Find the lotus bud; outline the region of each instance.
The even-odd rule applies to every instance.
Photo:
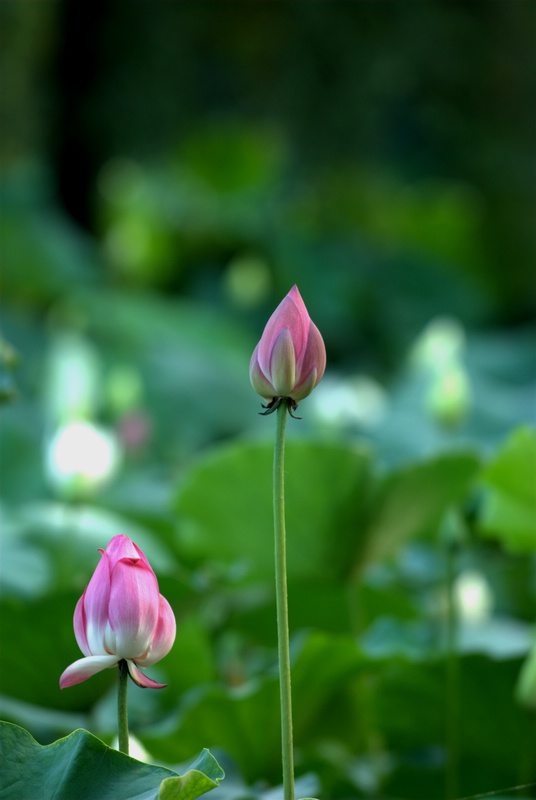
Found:
[[[308,396],[323,376],[326,364],[326,352],[322,336],[310,317],[296,285],[295,285],[272,314],[253,353],[250,364],[250,380],[255,391],[268,402],[266,413],[271,413],[285,400],[289,409],[295,410],[299,401]]]
[[[101,551],[101,559],[74,612],[74,629],[76,640],[85,656],[67,667],[60,679],[60,689],[80,683],[95,674],[126,659],[130,676],[141,688],[164,688],[166,684],[160,684],[147,677],[140,669],[153,665],[169,652],[175,639],[176,629],[175,617],[167,600],[160,594],[157,579],[145,555],[126,535],[116,535],[109,543],[105,551]]]

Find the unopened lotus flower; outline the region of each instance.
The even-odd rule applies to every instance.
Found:
[[[141,688],[164,688],[166,684],[160,684],[147,677],[140,669],[153,665],[168,653],[174,642],[176,631],[175,617],[167,600],[160,594],[156,576],[143,552],[126,535],[116,535],[109,543],[105,551],[101,551],[101,559],[74,612],[74,629],[77,642],[85,656],[65,669],[60,679],[60,688],[65,688],[81,682],[102,670],[126,660],[130,676]]]
[[[269,318],[261,338],[253,353],[250,364],[250,380],[255,391],[268,401],[267,413],[274,411],[282,400],[286,400],[289,408],[295,409],[299,401],[308,396],[323,376],[326,363],[326,352],[322,336],[310,317],[296,285],[294,286]]]

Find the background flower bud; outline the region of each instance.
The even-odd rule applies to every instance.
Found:
[[[85,657],[71,664],[60,677],[60,688],[65,688],[83,681],[102,670],[114,666],[125,658],[132,679],[140,686],[146,688],[163,688],[166,684],[159,684],[147,677],[139,668],[152,665],[165,656],[172,647],[176,632],[175,618],[169,603],[159,592],[157,579],[144,554],[126,535],[116,535],[109,543],[86,589],[77,604],[74,615],[74,628],[76,639]]]
[[[322,336],[310,317],[296,285],[295,285],[279,305],[270,318],[259,342],[253,353],[250,364],[250,379],[253,387],[257,393],[267,400],[281,397],[290,398],[297,403],[308,395],[318,383],[324,374],[326,362],[326,353]]]

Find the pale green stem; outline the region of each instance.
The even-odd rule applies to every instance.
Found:
[[[274,453],[273,484],[276,591],[279,666],[282,744],[282,757],[284,800],[294,800],[294,777],[291,690],[288,612],[286,563],[285,501],[284,496],[284,453],[287,404],[283,401],[277,410],[277,418]]]
[[[118,747],[119,751],[127,755],[129,754],[129,741],[128,720],[127,697],[127,692],[129,672],[126,661],[124,659],[119,662],[118,710]]]

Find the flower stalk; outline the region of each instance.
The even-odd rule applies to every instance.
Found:
[[[118,706],[118,748],[120,752],[129,755],[129,740],[128,717],[127,697],[128,681],[129,674],[126,660],[122,659],[119,663]]]
[[[294,770],[290,662],[286,560],[286,539],[284,483],[284,458],[287,406],[283,403],[278,406],[274,451],[273,474],[273,495],[276,595],[280,692],[284,800],[294,800]]]

